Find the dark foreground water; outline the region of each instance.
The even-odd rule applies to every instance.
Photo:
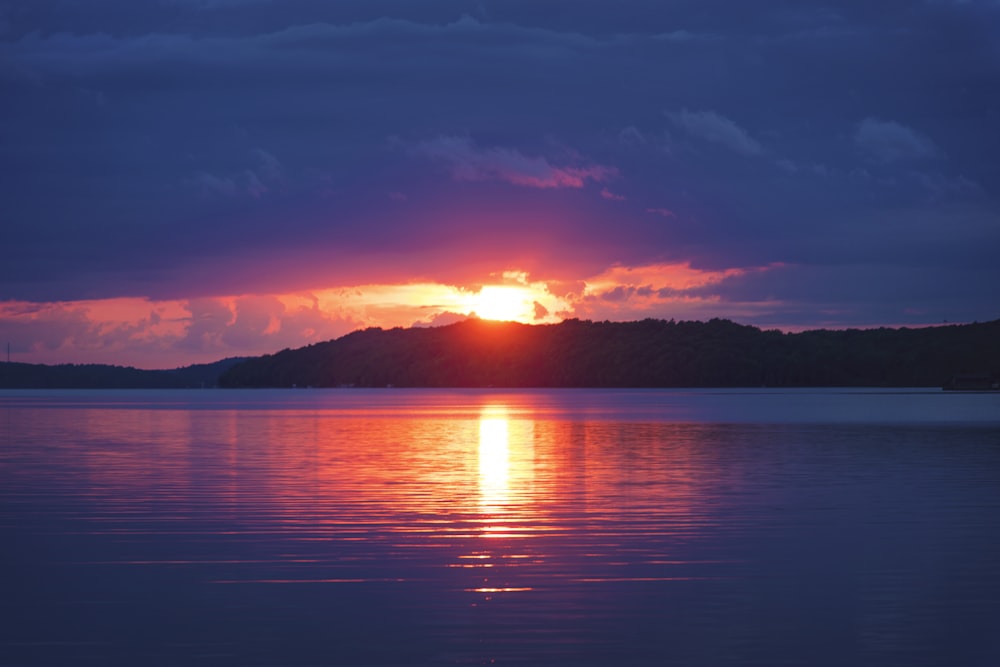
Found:
[[[561,391],[481,392],[387,390],[209,391],[0,392],[0,665],[394,665],[465,664],[997,666],[1000,657],[1000,394],[852,391]]]

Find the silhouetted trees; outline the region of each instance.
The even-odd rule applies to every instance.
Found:
[[[199,364],[171,370],[142,370],[131,367],[97,364],[69,364],[51,365],[16,363],[0,363],[0,388],[100,388],[105,389],[128,388],[192,388],[217,386],[220,374],[244,358],[230,358],[207,364]]]
[[[714,319],[707,322],[646,320],[634,322],[596,322],[573,319],[554,325],[528,325],[472,319],[445,327],[357,331],[336,340],[250,359],[230,359],[172,370],[152,371],[110,365],[40,365],[0,362],[0,388],[116,388],[233,387],[388,387],[665,387],[944,386],[960,375],[970,387],[1000,376],[1000,321],[913,329],[821,330],[790,334]]]
[[[716,318],[707,322],[646,320],[635,322],[595,322],[572,319],[556,325],[526,325],[472,319],[445,327],[357,331],[339,339],[245,361],[223,373],[219,385],[231,387],[336,386],[383,387],[649,387],[942,386],[958,373],[1000,373],[1000,322],[912,329],[820,330],[787,335]]]

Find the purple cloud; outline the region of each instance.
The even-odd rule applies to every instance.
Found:
[[[893,121],[883,121],[868,117],[859,124],[854,138],[856,146],[864,153],[882,162],[887,163],[905,159],[916,159],[935,156],[938,152],[934,143],[911,128]]]
[[[272,154],[261,149],[253,149],[251,153],[254,165],[233,173],[219,174],[202,171],[198,172],[187,182],[202,189],[205,194],[221,195],[227,197],[238,197],[247,196],[257,199],[282,185],[284,177],[284,169],[280,161]]]
[[[675,213],[669,209],[663,208],[647,208],[646,212],[650,214],[656,215],[667,218],[671,217],[675,217]]]
[[[476,146],[469,137],[442,136],[435,139],[418,143],[414,150],[418,154],[447,163],[450,167],[453,178],[460,181],[499,181],[525,187],[545,189],[556,188],[582,188],[587,181],[603,182],[616,176],[618,172],[617,168],[596,164],[555,166],[545,158],[527,156],[514,149],[499,147],[483,148]]]
[[[694,112],[683,109],[678,112],[669,112],[667,115],[674,124],[692,135],[745,155],[760,155],[763,151],[761,144],[750,136],[747,131],[728,118],[713,111],[706,111]]]

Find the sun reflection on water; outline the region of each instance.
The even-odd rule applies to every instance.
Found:
[[[746,653],[774,663],[810,664],[814,645],[832,646],[829,663],[857,664],[972,664],[989,648],[1000,583],[995,561],[995,429],[956,426],[687,423],[667,420],[676,401],[716,401],[721,394],[427,392],[303,391],[316,405],[282,408],[289,391],[256,394],[171,391],[138,395],[132,407],[112,393],[75,393],[54,406],[0,403],[0,547],[10,564],[3,602],[20,616],[0,629],[7,664],[107,664],[135,654],[138,661],[186,664],[199,655],[234,663],[314,664],[331,660],[372,663],[541,664],[691,662],[710,647],[706,665]],[[636,417],[622,401],[656,398],[665,416]],[[970,629],[953,637],[940,633],[940,618],[959,619]],[[826,602],[802,605],[803,584]],[[49,392],[17,400],[50,401]],[[790,627],[803,642],[775,630]],[[873,547],[845,552],[845,543]],[[762,397],[745,395],[749,410]]]
[[[511,557],[520,558],[523,554],[513,552],[512,539],[529,537],[533,534],[529,526],[534,523],[530,492],[534,461],[533,442],[533,421],[523,419],[511,419],[507,405],[488,404],[481,408],[479,422],[478,463],[478,536],[487,540],[478,545],[475,551],[459,556],[458,567],[478,569],[482,572],[474,583],[463,590],[478,594],[483,602],[491,601],[496,594],[522,593],[534,590],[532,586],[514,584],[521,579],[514,573],[520,561],[510,561]]]
[[[478,450],[479,472],[480,509],[484,514],[496,514],[504,511],[509,502],[510,462],[509,424],[505,408],[489,406],[483,410],[479,423],[479,446]]]

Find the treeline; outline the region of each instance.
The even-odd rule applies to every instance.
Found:
[[[230,358],[208,364],[199,364],[171,370],[145,370],[121,366],[98,364],[69,364],[51,365],[16,363],[0,363],[0,388],[31,388],[40,389],[63,388],[193,388],[218,386],[219,375],[244,358]]]
[[[336,340],[247,360],[224,372],[218,382],[223,387],[388,387],[672,387],[943,386],[958,374],[1000,374],[1000,321],[913,329],[820,330],[797,333],[764,330],[716,318],[708,322],[647,320],[635,322],[599,322],[568,320],[556,325],[526,325],[472,319],[445,327],[357,331]]]

